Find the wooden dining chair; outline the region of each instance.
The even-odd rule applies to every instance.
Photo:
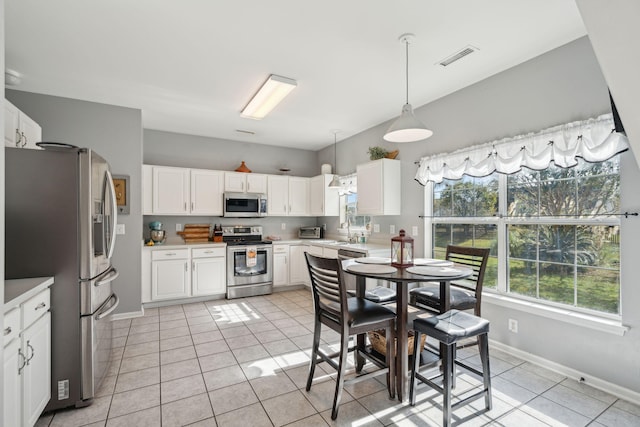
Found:
[[[325,362],[338,371],[331,417],[334,421],[337,417],[344,383],[360,381],[376,375],[387,373],[387,386],[390,398],[395,398],[395,371],[393,358],[388,358],[384,363],[374,358],[369,358],[366,352],[359,351],[356,344],[349,348],[349,337],[384,328],[387,339],[387,354],[395,354],[395,312],[381,305],[360,297],[348,297],[341,262],[334,258],[324,258],[305,253],[311,281],[315,314],[314,335],[310,365],[306,388],[308,392],[312,384],[315,368],[318,363]],[[354,350],[356,367],[358,355],[373,361],[380,369],[359,375],[347,381],[345,375],[347,364],[347,354]],[[340,351],[330,354],[319,348],[322,324],[340,334]],[[337,357],[338,361],[332,360]]]
[[[490,248],[479,248],[448,245],[446,251],[446,259],[458,265],[463,265],[472,269],[474,273],[469,278],[451,282],[450,301],[450,309],[467,310],[473,309],[476,316],[481,316],[481,301],[484,276],[490,252]],[[410,304],[435,312],[440,313],[440,286],[438,282],[410,290]]]

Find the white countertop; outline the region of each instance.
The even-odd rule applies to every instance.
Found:
[[[214,242],[192,243],[185,243],[181,237],[176,238],[167,238],[164,244],[155,244],[152,246],[148,246],[143,243],[143,248],[149,250],[172,249],[177,249],[193,247],[226,247],[226,243]]]
[[[292,239],[288,240],[273,241],[273,244],[298,244],[318,246],[334,249],[347,249],[347,250],[364,252],[370,255],[374,252],[383,256],[382,252],[388,251],[390,254],[390,244],[376,243],[350,243],[341,241],[322,239]],[[389,257],[389,254],[384,255]]]
[[[4,281],[4,313],[5,313],[18,306],[54,283],[54,277],[37,277],[35,278],[11,279]]]

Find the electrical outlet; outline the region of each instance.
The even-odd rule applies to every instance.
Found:
[[[327,226],[326,224],[322,224],[322,230],[325,231],[326,231],[327,227]]]
[[[378,224],[374,224],[373,227],[373,232],[378,233],[380,232],[380,225]]]
[[[395,225],[390,225],[390,232],[391,234],[395,234]]]
[[[412,235],[414,236],[418,236],[418,226],[412,226]]]
[[[124,235],[125,233],[125,224],[116,224],[116,234],[120,235]]]
[[[281,230],[286,230],[286,223],[281,223]]]
[[[508,319],[508,330],[514,333],[518,333],[518,321],[514,319]]]
[[[178,223],[176,223],[175,229],[178,233],[178,231],[183,231],[183,227],[182,224]]]

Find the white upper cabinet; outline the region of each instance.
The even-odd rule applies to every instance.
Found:
[[[224,171],[143,165],[143,214],[188,215],[223,216],[223,197]]]
[[[289,192],[289,176],[268,175],[268,189],[267,193],[268,201],[268,216],[288,216]]]
[[[267,175],[250,173],[236,172],[225,172],[224,183],[224,191],[229,192],[237,192],[256,193],[267,194]]]
[[[191,201],[190,212],[192,215],[223,216],[223,185],[224,173],[220,171],[205,170],[197,169],[190,169],[190,191]]]
[[[309,178],[301,177],[289,177],[289,205],[288,216],[309,216]]]
[[[339,201],[338,188],[329,188],[328,185],[333,178],[333,174],[324,174],[309,179],[309,200],[310,216],[339,216]]]
[[[184,215],[189,214],[190,200],[190,176],[189,169],[172,167],[159,167],[153,166],[153,173],[152,190],[153,198],[152,202],[153,210],[153,214]]]
[[[357,212],[361,215],[401,215],[401,163],[399,160],[381,159],[357,166],[358,197],[357,202]]]
[[[37,123],[11,103],[5,99],[4,117],[5,119],[5,146],[22,148],[41,149],[34,143],[42,141],[42,129]]]
[[[268,190],[267,194],[268,200],[268,216],[309,216],[309,178],[301,177],[294,177],[274,175],[268,175]]]

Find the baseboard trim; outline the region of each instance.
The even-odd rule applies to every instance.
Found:
[[[507,345],[503,343],[490,339],[491,347],[500,350],[517,357],[526,361],[550,370],[580,382],[628,401],[640,406],[640,393],[579,371],[541,357]]]

